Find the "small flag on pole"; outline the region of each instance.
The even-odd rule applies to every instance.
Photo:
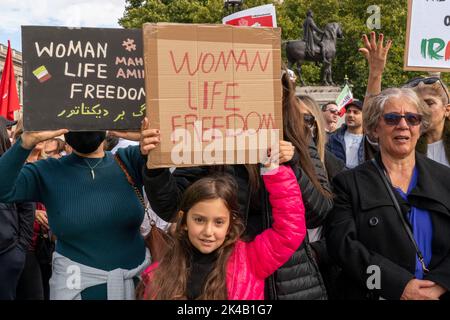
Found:
[[[12,53],[10,45],[10,41],[8,39],[8,48],[4,66],[2,76],[0,82],[0,115],[4,117],[9,120],[14,120],[14,111],[20,109],[19,101],[14,72],[14,68],[12,58]]]
[[[336,100],[336,104],[339,110],[339,114],[341,118],[345,113],[346,111],[345,106],[352,102],[353,100],[353,96],[351,91],[348,85],[345,85],[343,89],[339,95]]]

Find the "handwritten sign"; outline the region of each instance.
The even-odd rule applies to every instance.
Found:
[[[408,21],[406,42],[405,59],[404,69],[410,71],[433,71],[450,72],[450,0],[408,0]]]
[[[131,130],[140,128],[140,123],[145,114],[144,63],[142,55],[142,31],[138,29],[72,28],[60,27],[42,27],[26,26],[22,28],[24,81],[24,126],[26,130],[34,131],[67,128],[71,130]]]
[[[149,158],[149,166],[154,167],[183,166],[242,163],[257,163],[267,156],[267,149],[282,136],[279,131],[282,127],[281,106],[281,78],[280,29],[265,28],[237,27],[222,25],[161,24],[145,24],[143,28],[144,36],[144,55],[146,76],[147,110],[151,127],[161,130],[161,142],[158,148],[154,150]]]

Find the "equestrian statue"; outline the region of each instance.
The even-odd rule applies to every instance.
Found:
[[[322,31],[315,23],[313,19],[313,12],[309,9],[307,12],[306,18],[303,24],[303,40],[291,40],[286,42],[286,54],[288,61],[288,68],[291,69],[296,63],[298,76],[303,87],[305,84],[301,72],[302,64],[306,61],[310,61],[323,64],[323,76],[322,80],[325,85],[334,85],[332,78],[332,71],[331,66],[336,54],[336,45],[337,39],[343,39],[343,33],[341,25],[335,22],[326,24]]]

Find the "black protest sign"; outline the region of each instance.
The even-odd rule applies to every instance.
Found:
[[[73,28],[59,27],[46,27],[24,26],[22,30],[22,38],[24,82],[24,104],[23,108],[25,129],[30,131],[49,130],[64,128],[72,130],[135,130],[140,128],[140,124],[145,114],[145,101],[142,33],[140,29]]]

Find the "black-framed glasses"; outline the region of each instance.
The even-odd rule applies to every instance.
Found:
[[[422,115],[415,113],[407,113],[403,115],[402,115],[398,113],[387,113],[382,115],[385,123],[390,126],[395,126],[399,124],[403,117],[408,125],[409,126],[416,126],[420,124],[422,120]]]
[[[417,86],[422,82],[426,85],[431,85],[437,82],[438,81],[447,97],[447,103],[450,103],[450,98],[446,89],[442,81],[439,77],[418,77],[410,80],[402,86],[408,88],[413,88]]]
[[[303,117],[304,121],[309,128],[312,128],[315,124],[315,117],[313,115],[309,114],[303,114]]]

